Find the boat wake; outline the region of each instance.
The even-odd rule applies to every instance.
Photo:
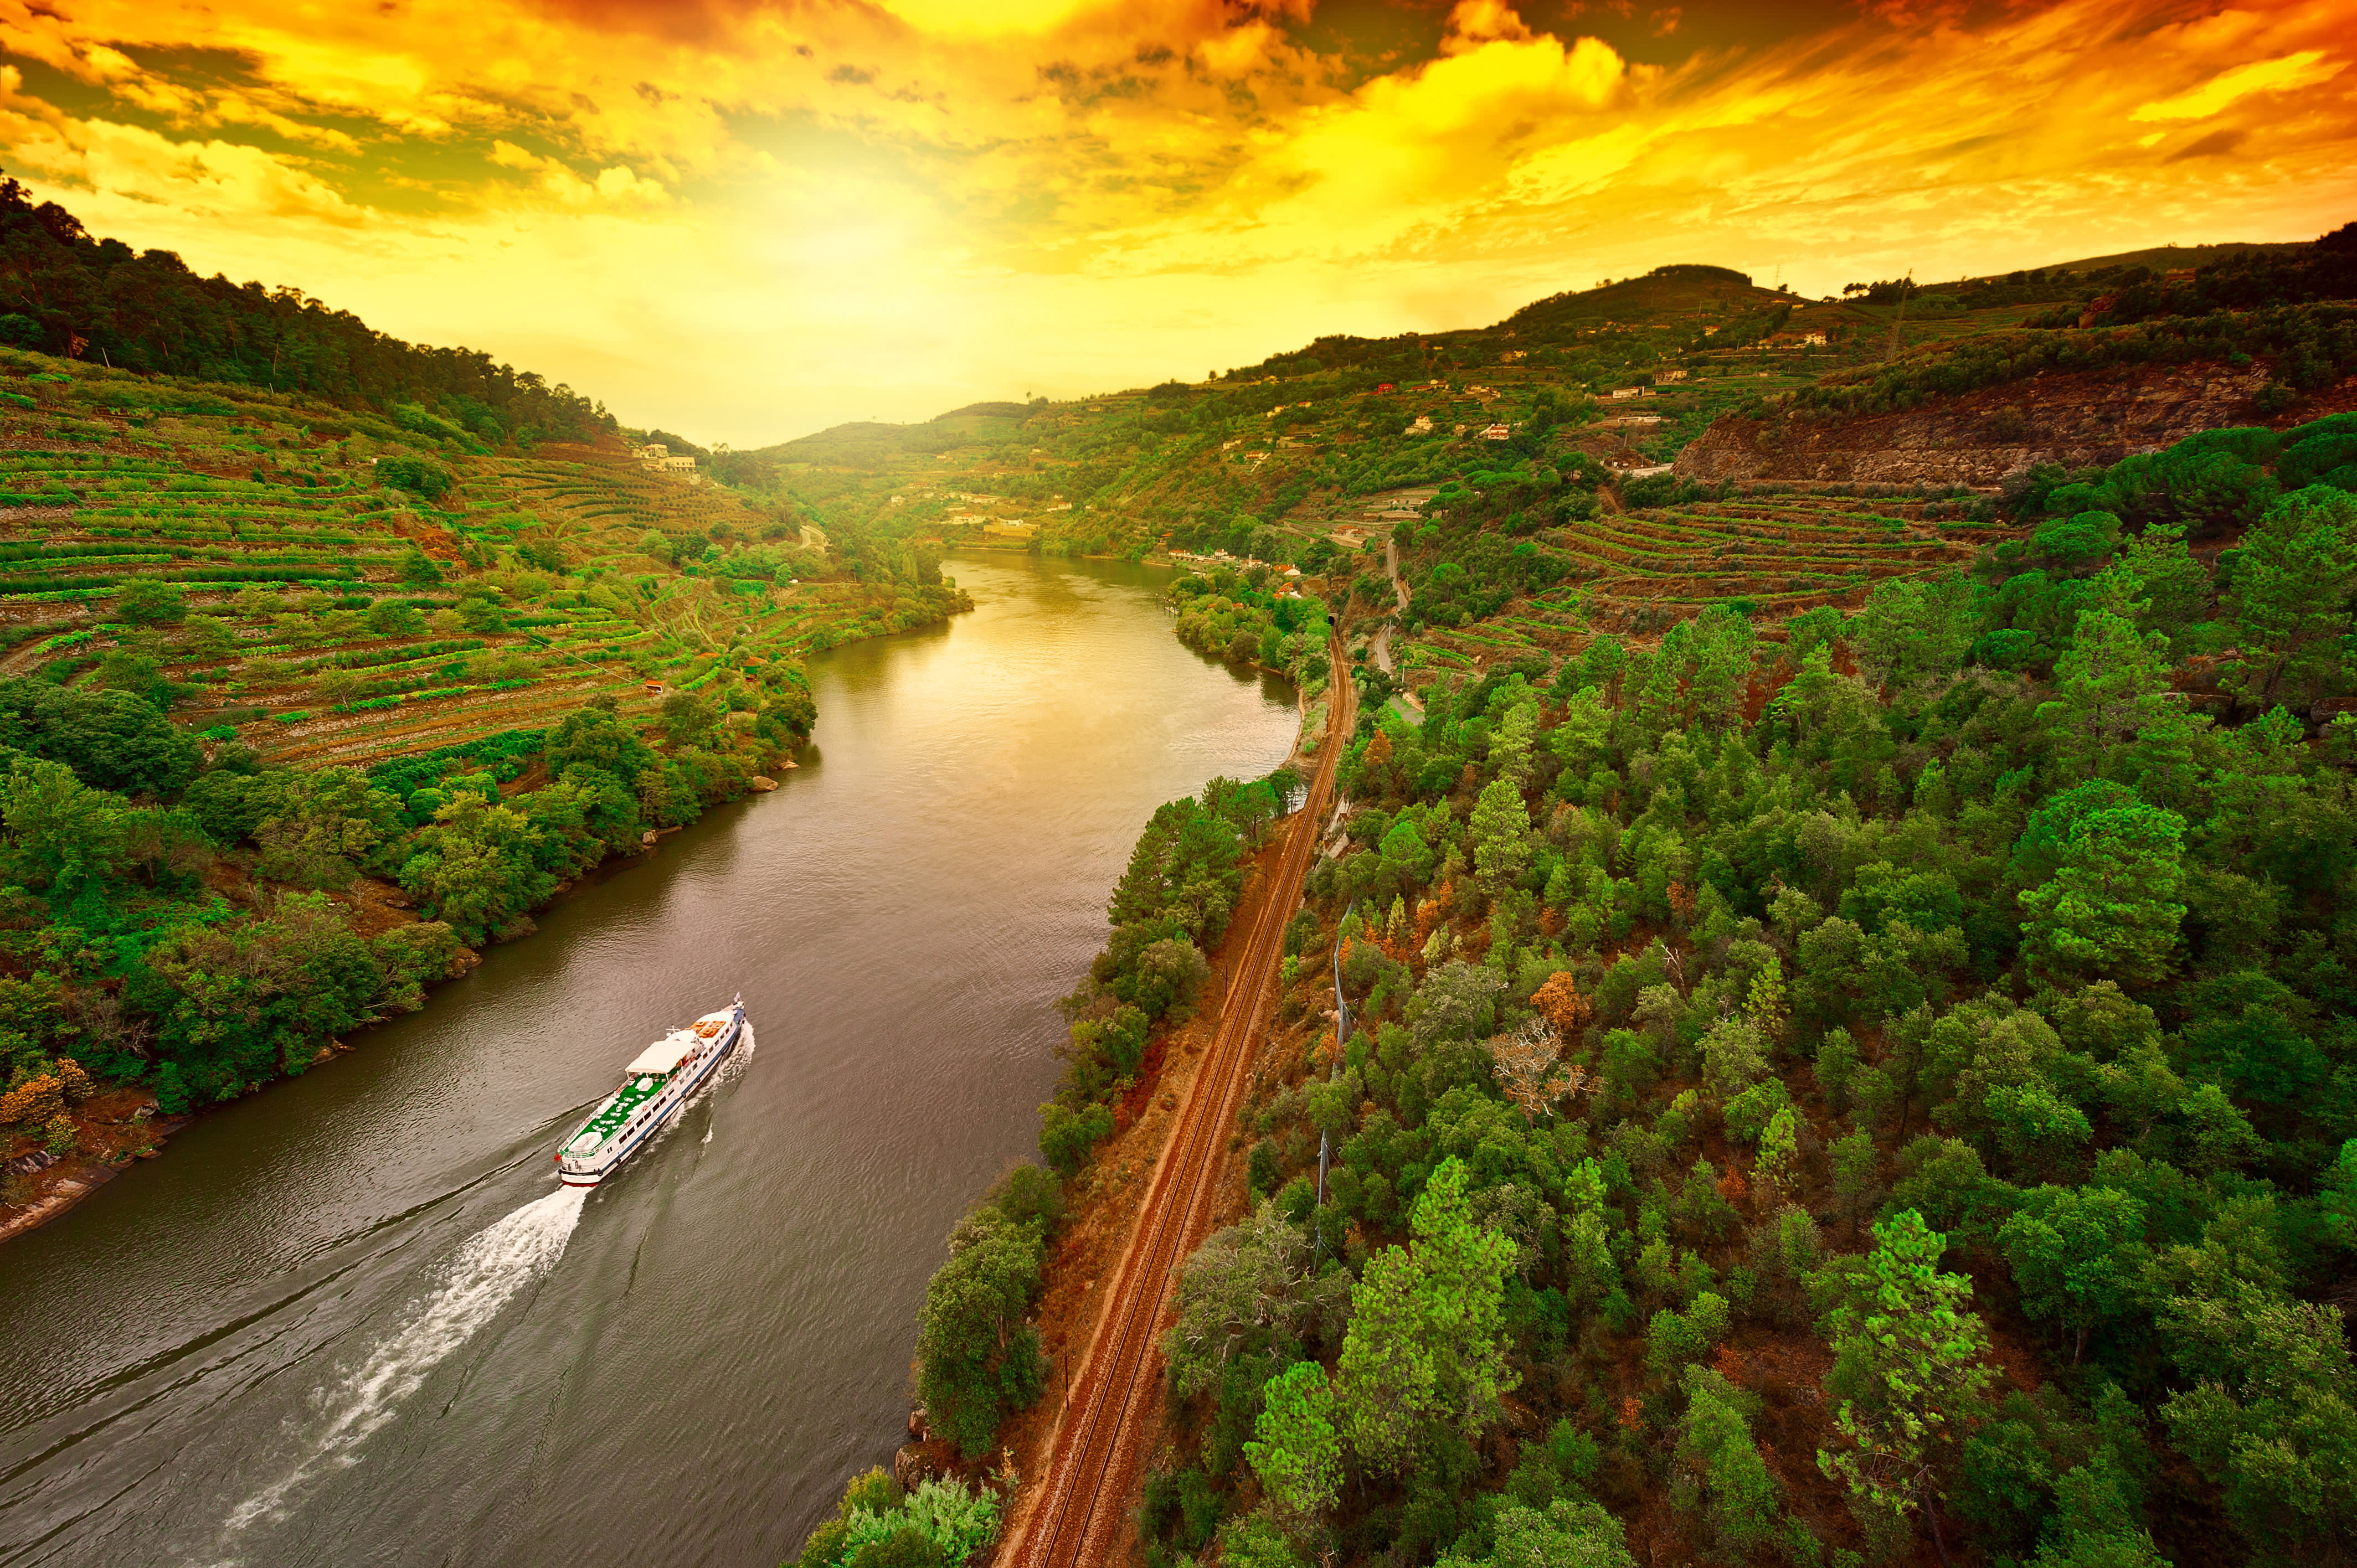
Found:
[[[742,1027],[738,1045],[713,1075],[710,1088],[716,1088],[722,1083],[732,1082],[745,1071],[755,1050],[757,1044],[754,1028],[748,1018]]]
[[[345,1468],[360,1463],[359,1446],[393,1418],[402,1403],[420,1388],[430,1371],[491,1320],[522,1287],[544,1276],[561,1258],[591,1189],[562,1187],[500,1219],[465,1242],[453,1258],[439,1288],[410,1305],[399,1327],[338,1384],[313,1396],[322,1424],[307,1441],[308,1454],[290,1473],[235,1508],[226,1523],[234,1531],[263,1519],[281,1519],[285,1499],[324,1467]]]

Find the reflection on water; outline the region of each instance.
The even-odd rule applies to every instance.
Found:
[[[900,1432],[916,1305],[955,1214],[1009,1160],[1028,1153],[1056,1070],[1053,999],[1073,984],[1103,935],[1103,901],[1151,808],[1217,774],[1263,773],[1284,757],[1294,725],[1289,693],[1196,659],[1169,637],[1157,572],[986,558],[952,563],[981,607],[948,627],[840,650],[813,662],[823,736],[779,792],[716,812],[643,864],[594,881],[416,1015],[361,1036],[359,1052],[207,1118],[60,1222],[0,1249],[0,1563],[775,1563],[794,1550],[851,1471],[884,1457]],[[552,1147],[644,1042],[741,992],[768,1047],[683,1112],[673,1132],[585,1198],[553,1189]]]

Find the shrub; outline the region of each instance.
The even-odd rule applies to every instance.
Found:
[[[452,489],[455,479],[449,471],[437,464],[423,458],[391,457],[379,459],[375,467],[380,484],[416,494],[430,501],[438,499]]]
[[[186,618],[187,611],[182,593],[168,584],[149,578],[139,578],[127,585],[116,598],[116,610],[121,618],[135,625],[145,626],[178,623]]]

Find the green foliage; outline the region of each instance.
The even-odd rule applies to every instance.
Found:
[[[2162,1315],[2163,1332],[2195,1386],[2169,1397],[2162,1411],[2172,1436],[2208,1477],[2223,1487],[2229,1517],[2268,1562],[2310,1561],[2338,1549],[2357,1527],[2357,1384],[2339,1309],[2286,1298],[2259,1285],[2235,1280],[2216,1294],[2171,1299]]]
[[[1341,1427],[1361,1461],[1374,1468],[1395,1469],[1408,1459],[1426,1425],[1444,1423],[1471,1436],[1497,1418],[1500,1399],[1518,1381],[1505,1365],[1501,1312],[1504,1275],[1513,1258],[1512,1244],[1496,1232],[1480,1228],[1467,1212],[1465,1166],[1452,1156],[1436,1170],[1414,1209],[1411,1248],[1390,1247],[1371,1258],[1352,1303],[1352,1317],[1338,1367],[1335,1390]]]
[[[1336,1337],[1346,1312],[1351,1281],[1346,1273],[1320,1273],[1309,1232],[1281,1216],[1274,1200],[1264,1199],[1246,1219],[1215,1231],[1187,1260],[1174,1291],[1173,1324],[1163,1335],[1162,1347],[1169,1386],[1181,1398],[1191,1398],[1212,1387],[1232,1366],[1311,1354]]]
[[[1042,1155],[1051,1167],[1069,1177],[1085,1164],[1095,1144],[1112,1133],[1114,1121],[1110,1108],[1101,1104],[1087,1104],[1075,1108],[1050,1101],[1040,1107],[1044,1124],[1038,1143]]]
[[[985,1487],[970,1487],[957,1479],[926,1479],[904,1496],[889,1476],[877,1468],[852,1480],[834,1517],[817,1528],[808,1541],[794,1568],[958,1568],[974,1560],[996,1541],[1004,1507],[1000,1495]]]
[[[985,1206],[966,1217],[950,1237],[951,1256],[929,1283],[919,1340],[918,1392],[937,1428],[954,1441],[969,1459],[988,1453],[1003,1417],[1039,1397],[1047,1371],[1036,1328],[1022,1322],[1039,1289],[1043,1233],[1036,1224],[1017,1224],[995,1208]]]
[[[2137,803],[2092,811],[2072,823],[2061,848],[2061,864],[2051,880],[2019,895],[2026,914],[2025,944],[2033,963],[2050,974],[2151,981],[2166,974],[2186,906],[2173,900],[2179,887],[2185,821],[2174,812]]]
[[[131,581],[116,597],[115,610],[122,619],[137,626],[153,626],[180,623],[188,615],[182,594],[168,583],[144,577]]]
[[[1846,1486],[1862,1524],[1894,1526],[1940,1493],[1935,1469],[1959,1436],[1960,1425],[1992,1374],[1984,1362],[1989,1342],[1982,1321],[1964,1305],[1973,1292],[1969,1279],[1936,1271],[1946,1240],[1910,1209],[1874,1228],[1877,1244],[1853,1294],[1827,1315],[1826,1336],[1837,1360],[1834,1380],[1846,1392],[1835,1415],[1840,1446],[1818,1452],[1819,1468]]]
[[[1500,1510],[1494,1527],[1495,1544],[1487,1554],[1475,1559],[1452,1552],[1442,1557],[1435,1568],[1636,1568],[1636,1560],[1628,1551],[1620,1524],[1592,1500],[1562,1498],[1541,1510],[1512,1506]]]
[[[0,746],[63,764],[91,788],[134,794],[176,795],[195,775],[202,756],[195,743],[166,719],[150,701],[125,692],[57,688],[38,680],[0,680]]]
[[[1749,1417],[1758,1408],[1757,1398],[1741,1393],[1717,1371],[1698,1367],[1688,1369],[1684,1380],[1688,1403],[1675,1455],[1682,1470],[1673,1484],[1673,1498],[1684,1511],[1699,1516],[1710,1539],[1732,1556],[1747,1556],[1770,1544],[1778,1534],[1781,1508],[1777,1487],[1752,1437]]]
[[[2236,554],[2228,601],[2247,645],[2241,668],[2233,672],[2233,687],[2255,710],[2281,702],[2301,707],[2346,691],[2350,679],[2340,647],[2351,626],[2350,594],[2357,576],[2351,539],[2357,536],[2357,496],[2319,485],[2284,495],[2244,536]]]
[[[431,501],[438,500],[450,490],[455,481],[450,472],[440,465],[425,458],[392,457],[380,459],[375,466],[379,481],[386,487],[409,491]]]
[[[2045,1186],[2026,1196],[2021,1208],[2004,1223],[1997,1238],[2030,1314],[2051,1319],[2072,1337],[2074,1363],[2083,1352],[2090,1331],[2126,1314],[2139,1304],[2146,1251],[2144,1207],[2126,1192],[2102,1186],[2073,1189]]]
[[[1265,1386],[1265,1405],[1255,1425],[1255,1441],[1245,1444],[1243,1452],[1270,1499],[1281,1514],[1309,1529],[1334,1501],[1342,1477],[1341,1445],[1335,1422],[1335,1398],[1323,1369],[1314,1362],[1297,1362]]]

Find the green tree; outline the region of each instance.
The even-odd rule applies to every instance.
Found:
[[[2357,496],[2322,487],[2312,487],[2281,497],[2245,534],[2234,565],[2228,602],[2242,631],[2245,664],[2234,685],[2247,704],[2262,710],[2280,701],[2299,706],[2322,698],[2343,684],[2341,647],[2351,628],[2350,596],[2357,577],[2357,551],[2351,547],[2357,532]]]
[[[2196,1380],[2194,1388],[2171,1395],[2161,1409],[2176,1444],[2213,1483],[2222,1486],[2229,1516],[2268,1563],[2332,1561],[2357,1531],[2357,1381],[2339,1309],[2286,1297],[2245,1282],[2230,1282],[2217,1294],[2171,1299],[2159,1315],[2162,1336],[2179,1364]]]
[[[186,618],[187,611],[183,595],[176,585],[156,578],[134,578],[116,597],[115,609],[119,618],[135,626],[151,626],[178,623]]]
[[[2146,1262],[2144,1207],[2136,1197],[2115,1188],[2096,1186],[2075,1189],[2047,1186],[2025,1195],[2022,1208],[2005,1222],[1997,1238],[2030,1316],[2052,1320],[2072,1338],[2073,1365],[2081,1359],[2090,1331],[2133,1310],[2138,1305],[2142,1273]]]
[[[202,759],[201,748],[190,736],[170,723],[153,703],[129,693],[80,688],[62,689],[37,680],[0,679],[0,745],[67,765],[88,786],[129,795],[176,796],[195,776]]]
[[[1341,1478],[1341,1445],[1335,1422],[1335,1398],[1323,1369],[1316,1362],[1297,1362],[1264,1386],[1265,1403],[1255,1423],[1255,1440],[1243,1444],[1243,1453],[1273,1503],[1303,1534],[1311,1531],[1337,1497]]]
[[[1530,833],[1530,818],[1517,786],[1501,778],[1486,786],[1479,796],[1471,818],[1476,865],[1481,876],[1494,887],[1504,888],[1518,883],[1530,868],[1534,854]]]
[[[1534,699],[1509,706],[1491,736],[1489,759],[1498,778],[1513,785],[1518,789],[1528,786],[1532,773],[1531,752],[1538,724],[1538,704]]]
[[[2204,618],[2211,590],[2210,572],[2187,546],[2183,527],[2156,522],[2127,541],[2115,564],[2099,579],[2099,589],[2113,585],[2103,580],[2116,577],[2120,614],[2133,614],[2140,629],[2174,636]]]
[[[2174,900],[2180,883],[2185,820],[2173,812],[2138,803],[2091,811],[2072,825],[2061,851],[2061,865],[2050,880],[2018,896],[2027,918],[2024,944],[2033,967],[2053,975],[2150,982],[2167,974],[2185,906]]]
[[[453,488],[456,481],[449,470],[425,457],[395,457],[379,458],[374,467],[379,484],[388,488],[408,491],[430,502],[437,500]]]
[[[1819,1469],[1848,1488],[1854,1510],[1871,1533],[1904,1531],[1908,1516],[1941,1495],[1936,1470],[1992,1374],[1984,1362],[1989,1345],[1986,1326],[1966,1306],[1973,1290],[1969,1278],[1937,1272],[1946,1241],[1910,1208],[1873,1228],[1877,1241],[1855,1295],[1829,1313],[1825,1328],[1836,1362],[1826,1386],[1840,1398],[1835,1422],[1840,1446],[1818,1452]],[[1936,1536],[1938,1514],[1927,1509]]]
[[[367,624],[371,632],[385,638],[415,636],[425,629],[425,617],[416,607],[393,600],[379,600],[367,612]]]
[[[1186,1260],[1173,1294],[1173,1322],[1162,1340],[1168,1380],[1177,1395],[1190,1398],[1215,1383],[1224,1367],[1241,1358],[1260,1356],[1274,1350],[1288,1357],[1340,1331],[1347,1314],[1350,1282],[1346,1273],[1319,1275],[1308,1231],[1286,1220],[1272,1201],[1264,1200],[1247,1219],[1214,1232]],[[1275,1146],[1265,1144],[1272,1176],[1275,1171]]]
[[[664,698],[661,711],[664,735],[674,746],[708,746],[716,742],[717,730],[723,716],[721,708],[698,693],[676,691]]]
[[[116,875],[128,865],[126,803],[118,796],[83,785],[70,768],[57,763],[19,756],[10,760],[6,773],[0,777],[0,864],[11,882],[70,896],[87,882]]]
[[[1756,1401],[1735,1388],[1718,1371],[1692,1366],[1684,1376],[1688,1402],[1675,1453],[1681,1469],[1671,1485],[1673,1499],[1683,1512],[1701,1516],[1717,1544],[1737,1557],[1747,1557],[1770,1543],[1777,1533],[1781,1515],[1777,1487],[1752,1437],[1747,1403],[1757,1409]]]
[[[1381,839],[1380,851],[1384,865],[1402,884],[1411,886],[1421,886],[1431,872],[1434,854],[1414,822],[1404,820],[1393,825]]]
[[[1518,1380],[1506,1365],[1502,1322],[1504,1282],[1517,1253],[1510,1239],[1473,1223],[1466,1197],[1467,1172],[1454,1156],[1436,1169],[1412,1212],[1412,1247],[1388,1247],[1370,1259],[1356,1292],[1335,1383],[1341,1427],[1362,1461],[1380,1469],[1396,1469],[1412,1455],[1426,1423],[1442,1423],[1473,1435],[1496,1418],[1501,1398]]]
[[[2342,1143],[2336,1160],[2319,1183],[2319,1206],[2328,1233],[2341,1247],[2357,1251],[2357,1137]]]
[[[168,707],[186,689],[176,690],[156,659],[129,648],[117,648],[102,656],[91,682],[100,689],[131,694],[161,710]]]
[[[1584,783],[1590,770],[1606,757],[1613,716],[1601,693],[1591,684],[1573,692],[1567,699],[1562,719],[1547,737],[1546,745],[1565,764],[1566,779]]]
[[[969,1460],[987,1453],[1003,1417],[1038,1398],[1046,1372],[1036,1329],[1022,1322],[1039,1287],[1043,1241],[1037,1225],[1014,1223],[987,1205],[963,1219],[951,1236],[951,1256],[929,1283],[920,1334],[918,1391],[936,1426],[953,1440]]]
[[[1097,1144],[1113,1133],[1114,1118],[1109,1107],[1092,1103],[1073,1107],[1052,1101],[1041,1105],[1042,1129],[1038,1143],[1042,1155],[1052,1168],[1068,1177],[1078,1173]]]
[[[354,769],[332,768],[307,774],[285,773],[272,776],[258,793],[267,803],[253,832],[263,851],[254,869],[264,877],[310,888],[339,888],[349,886],[371,854],[398,832],[403,822],[400,804],[389,792],[372,788],[366,776]]]
[[[1516,1505],[1500,1509],[1493,1530],[1494,1544],[1488,1555],[1473,1559],[1453,1551],[1440,1558],[1434,1568],[1638,1568],[1628,1549],[1621,1525],[1596,1502],[1586,1498],[1558,1498],[1542,1510]]]
[[[1864,668],[1877,682],[1902,686],[1920,680],[1943,678],[1956,672],[1977,631],[1971,585],[1961,574],[1951,572],[1936,579],[1889,578],[1876,585],[1851,628],[1851,637]]]
[[[2138,729],[2169,690],[2166,639],[2158,634],[2140,633],[2131,620],[2105,610],[2087,610],[2079,616],[2072,646],[2057,662],[2056,672],[2066,730],[2091,758],[2101,759],[2110,748]]]

